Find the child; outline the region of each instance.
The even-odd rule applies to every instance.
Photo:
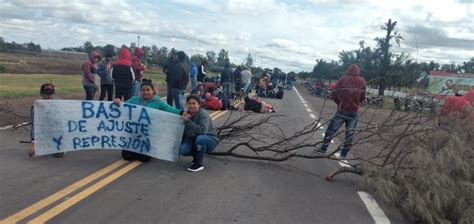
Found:
[[[183,112],[169,105],[165,102],[161,100],[159,96],[155,95],[157,94],[154,85],[152,84],[152,80],[143,78],[140,90],[140,96],[133,96],[124,103],[126,103],[139,105],[160,110],[169,112],[174,114],[181,115]],[[142,162],[147,162],[152,158],[149,156],[129,151],[122,150],[122,158],[125,160],[139,160]],[[120,106],[121,102],[120,98],[116,98],[113,102]]]
[[[41,85],[40,90],[41,99],[46,100],[59,99],[54,96],[55,92],[55,89],[53,84],[49,83],[44,83],[46,84]],[[34,108],[32,105],[31,110],[31,120],[32,118],[31,124],[31,126],[32,124],[30,136],[31,134],[31,143],[32,143],[31,147],[29,151],[29,156],[30,158],[34,156],[35,152],[35,147],[34,128]],[[55,153],[54,156],[58,158],[62,157],[64,156],[64,152],[60,152],[62,153]]]

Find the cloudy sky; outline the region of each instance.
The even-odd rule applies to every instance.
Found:
[[[359,41],[364,40],[368,46],[375,46],[374,38],[384,36],[384,31],[379,28],[390,19],[397,21],[397,30],[405,38],[400,47],[393,48],[398,52],[405,51],[420,62],[434,60],[441,63],[460,63],[474,56],[474,0],[444,0],[440,1],[426,0],[281,0],[139,0],[100,0],[96,1],[52,0],[0,0],[0,35],[7,41],[40,43],[43,48],[57,49],[81,45],[86,41],[90,41],[95,45],[104,45],[110,43],[118,46],[132,42],[137,42],[137,35],[140,35],[140,45],[175,47],[191,55],[212,50],[217,53],[220,49],[227,49],[232,63],[242,63],[249,52],[256,58],[256,65],[264,67],[279,67],[287,72],[292,71],[312,70],[316,59],[337,60],[339,51],[357,49]]]

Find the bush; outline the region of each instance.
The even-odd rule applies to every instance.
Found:
[[[2,73],[6,72],[6,66],[4,65],[0,65],[0,73]]]
[[[472,128],[458,122],[446,128],[440,128],[422,140],[412,141],[413,144],[403,146],[405,151],[410,151],[409,155],[401,160],[398,167],[390,166],[382,167],[369,165],[365,167],[364,181],[368,188],[378,197],[385,201],[398,207],[405,217],[416,223],[474,223],[474,208],[473,204],[474,194],[474,134]]]

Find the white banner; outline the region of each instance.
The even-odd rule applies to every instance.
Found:
[[[171,161],[177,161],[179,156],[179,149],[184,129],[184,125],[180,116],[163,111],[125,103],[119,106],[110,102],[102,101],[58,100],[36,100],[34,104],[34,116],[35,156],[71,151],[97,149],[112,149],[132,151],[160,159]]]

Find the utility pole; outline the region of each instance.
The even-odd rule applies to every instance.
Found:
[[[140,45],[140,36],[138,34],[137,39],[138,37],[137,47],[141,46]]]

